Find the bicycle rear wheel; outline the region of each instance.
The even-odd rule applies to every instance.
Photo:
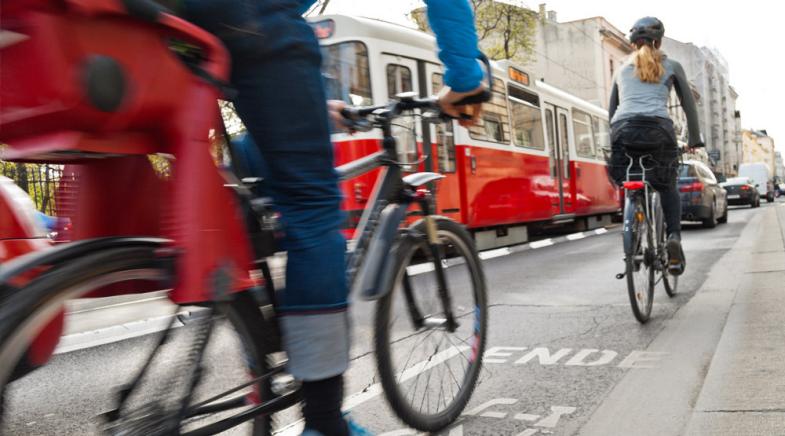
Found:
[[[656,249],[653,238],[651,224],[646,214],[641,200],[638,196],[635,201],[630,203],[634,208],[629,219],[631,223],[625,228],[625,232],[632,232],[630,239],[632,243],[625,254],[626,271],[625,275],[627,280],[628,292],[632,310],[635,317],[640,323],[646,323],[649,319],[652,307],[655,278]]]
[[[0,312],[0,390],[5,398],[5,414],[0,414],[0,434],[52,434],[58,431],[29,428],[27,422],[36,421],[42,425],[55,419],[67,422],[72,433],[93,434],[103,429],[130,435],[185,434],[256,406],[263,400],[272,398],[272,378],[256,379],[272,370],[271,342],[264,327],[267,323],[249,291],[235,294],[225,303],[178,308],[172,323],[183,325],[165,330],[166,339],[160,348],[154,347],[159,338],[152,334],[117,346],[93,359],[78,360],[88,351],[56,356],[48,363],[54,372],[79,361],[80,372],[69,371],[67,376],[76,378],[79,391],[49,387],[45,393],[40,392],[40,379],[52,381],[47,366],[14,381],[10,381],[12,371],[22,363],[29,344],[54,313],[58,313],[67,300],[86,295],[95,289],[138,282],[166,284],[170,274],[155,255],[153,248],[142,248],[120,248],[80,258],[40,276],[22,288],[12,290]],[[101,425],[92,418],[117,405],[113,394],[119,379],[132,380],[141,372],[145,374],[110,424]],[[244,433],[259,436],[271,434],[275,421],[269,416],[259,416],[240,427]],[[246,386],[221,399],[220,403],[227,408],[218,410],[218,401],[197,409],[197,404],[239,385]],[[31,402],[44,393],[51,404],[31,406]],[[64,413],[84,415],[80,422],[72,423],[73,416],[56,416]],[[196,345],[205,340],[200,359],[196,360]],[[73,402],[81,403],[86,410],[73,410]],[[189,399],[184,412],[176,415],[183,407],[184,397]],[[51,418],[36,420],[37,414]],[[38,397],[27,393],[38,390]],[[112,404],[97,404],[102,399]],[[209,321],[211,329],[204,329]],[[215,413],[200,414],[209,410]]]
[[[453,313],[458,323],[458,328],[451,332],[446,325],[443,305],[439,298],[435,266],[425,234],[425,226],[422,222],[400,239],[394,252],[395,272],[389,291],[377,304],[375,324],[375,340],[377,367],[386,398],[394,411],[403,422],[417,430],[433,432],[441,430],[456,420],[469,400],[479,378],[487,333],[487,301],[485,283],[480,261],[470,236],[458,223],[445,219],[437,219],[437,225],[442,261]]]

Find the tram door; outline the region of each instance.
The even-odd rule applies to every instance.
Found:
[[[437,183],[437,213],[462,222],[460,202],[461,201],[460,182],[457,170],[456,157],[456,145],[454,139],[454,121],[428,125],[430,133],[431,151],[431,171],[439,173],[446,177]],[[442,66],[430,63],[423,63],[425,73],[422,82],[427,95],[437,95],[443,86],[443,79]]]
[[[545,103],[546,130],[550,156],[550,171],[554,186],[554,195],[551,202],[553,216],[575,213],[575,204],[571,187],[570,159],[569,146],[569,133],[568,110]]]
[[[383,55],[382,59],[384,66],[385,83],[386,87],[382,102],[388,101],[401,93],[415,92],[419,94],[419,86],[417,74],[417,62],[409,58],[392,55]],[[412,117],[401,117],[396,120],[393,129],[393,134],[397,140],[398,161],[405,164],[412,164],[408,167],[404,166],[404,170],[412,172],[417,171],[416,165],[421,154],[418,144],[418,128],[416,119]]]

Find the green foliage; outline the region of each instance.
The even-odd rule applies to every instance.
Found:
[[[519,63],[525,63],[530,60],[535,44],[534,37],[538,20],[537,13],[514,1],[505,2],[493,0],[470,0],[475,12],[475,23],[481,48],[493,60],[511,59]],[[425,8],[419,8],[410,12],[409,17],[421,31],[430,31],[427,20]]]
[[[38,209],[47,214],[54,215],[55,211],[55,200],[56,188],[62,174],[62,167],[59,165],[18,163],[14,162],[0,161],[0,175],[10,178],[21,188],[29,194]]]

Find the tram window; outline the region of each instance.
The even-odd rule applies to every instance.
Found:
[[[594,139],[596,150],[596,159],[605,160],[605,153],[603,149],[610,149],[610,139],[608,122],[596,116],[592,116],[592,123],[594,135]]]
[[[508,90],[512,119],[513,141],[516,146],[544,150],[545,146],[543,134],[542,117],[541,111],[539,107],[539,99],[536,95],[518,89],[514,87],[509,87]]]
[[[498,142],[503,142],[503,135],[501,121],[498,119],[496,114],[486,114],[483,119],[484,123],[485,135],[489,140],[492,140]]]
[[[594,141],[591,123],[591,118],[588,113],[573,109],[573,133],[576,146],[576,152],[578,157],[595,159],[594,146]]]
[[[386,71],[388,88],[388,98],[392,98],[401,93],[412,91],[412,79],[411,70],[405,66],[394,64],[387,64]]]
[[[434,123],[436,135],[438,166],[440,173],[451,173],[456,172],[454,135],[452,122]],[[443,88],[443,75],[439,73],[432,73],[432,94],[437,94]]]
[[[328,99],[342,100],[352,105],[372,105],[372,100],[368,51],[364,43],[360,42],[344,42],[321,47],[323,60],[322,71],[325,81],[325,85]]]
[[[482,104],[483,114],[477,124],[469,128],[470,135],[473,139],[504,143],[508,143],[509,133],[510,135],[509,118],[507,103],[507,98],[503,81],[499,79],[494,79],[492,97],[491,101]]]

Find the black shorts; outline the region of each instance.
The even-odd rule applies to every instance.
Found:
[[[626,179],[631,157],[634,163],[629,171],[633,174],[641,173],[640,162],[640,157],[647,156],[643,161],[646,171],[646,180],[659,190],[672,188],[676,181],[678,166],[678,156],[677,143],[672,121],[668,119],[653,117],[635,117],[616,122],[611,125],[611,153],[608,159],[608,170],[611,181],[617,185],[621,185]],[[631,180],[640,180],[640,176],[631,176]]]

